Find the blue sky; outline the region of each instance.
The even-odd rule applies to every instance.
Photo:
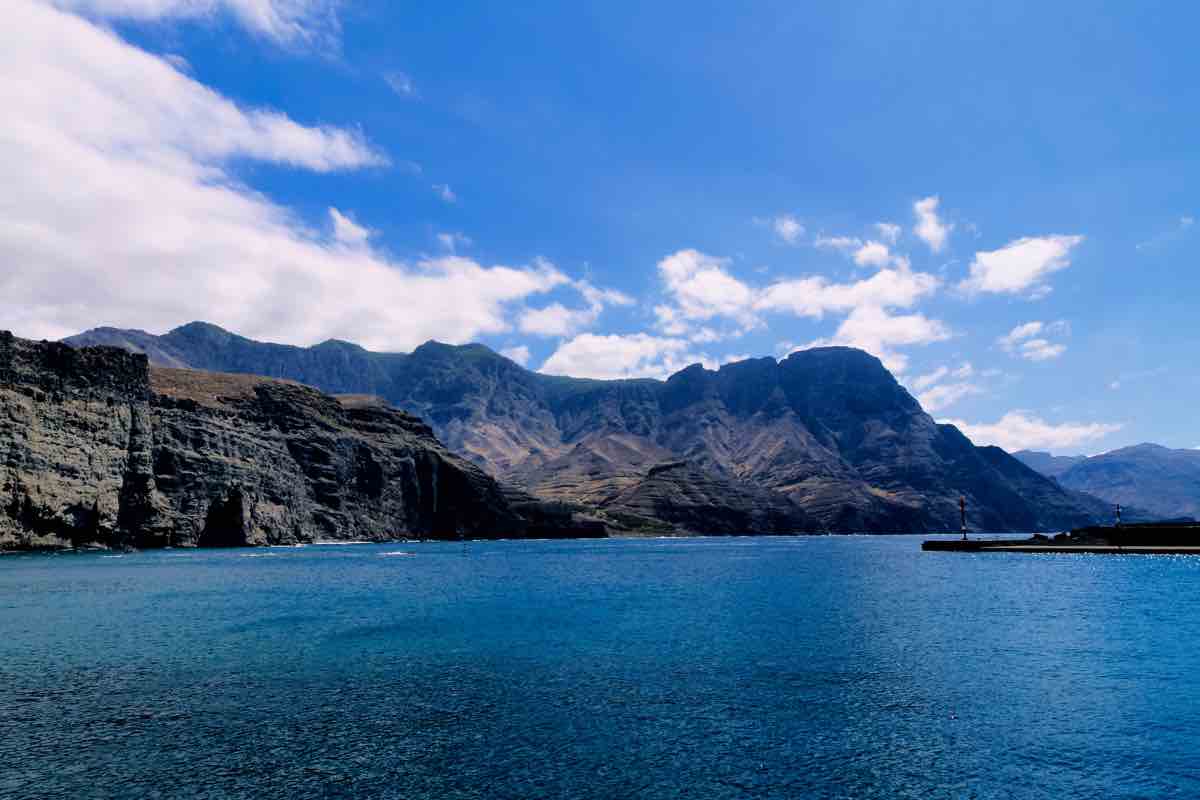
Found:
[[[536,369],[592,376],[663,375],[697,360],[710,364],[823,343],[859,345],[879,354],[937,418],[954,420],[977,441],[1089,454],[1146,439],[1181,448],[1200,444],[1192,398],[1200,388],[1196,353],[1197,155],[1196,11],[1180,3],[1100,10],[1083,3],[751,3],[407,4],[314,0],[16,0],[0,38],[0,163],[7,196],[0,203],[0,304],[17,334],[55,338],[103,323],[159,332],[200,317],[257,338],[308,345],[335,336],[378,349],[407,350],[427,339],[485,342]]]

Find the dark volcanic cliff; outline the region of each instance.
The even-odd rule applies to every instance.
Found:
[[[970,526],[977,530],[1041,530],[1072,527],[1108,518],[1105,503],[1062,487],[995,448],[977,448],[954,427],[937,424],[874,356],[850,348],[821,348],[795,353],[783,360],[751,359],[710,371],[697,364],[664,380],[603,381],[544,375],[527,370],[481,345],[452,346],[429,341],[410,354],[376,353],[336,340],[308,348],[254,342],[204,323],[193,323],[156,337],[142,332],[98,329],[67,340],[74,343],[114,343],[202,369],[257,373],[309,382],[329,392],[370,392],[428,421],[446,446],[542,498],[586,505],[616,520],[652,519],[689,531],[701,519],[707,532],[749,532],[741,526],[766,526],[761,530],[913,531],[958,530],[958,497],[967,497]],[[686,470],[652,474],[656,466],[685,461]],[[766,517],[741,514],[751,506],[773,509]]]
[[[548,515],[534,503],[515,511],[494,480],[477,466],[445,450],[422,421],[378,402],[356,398],[337,399],[300,384],[256,377],[148,367],[146,357],[110,348],[74,349],[63,344],[29,342],[0,331],[0,549],[94,545],[129,546],[278,544],[327,540],[384,540],[413,535],[443,538],[595,533],[572,528],[569,514]]]

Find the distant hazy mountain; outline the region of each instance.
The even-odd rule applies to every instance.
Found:
[[[1144,509],[1160,518],[1193,517],[1200,518],[1200,450],[1167,448],[1159,445],[1146,443],[1116,450],[1093,457],[1054,457],[1044,453],[1021,452],[1013,454],[1033,468],[1057,479],[1064,487],[1089,493],[1112,503]]]
[[[1077,464],[1087,460],[1087,456],[1055,456],[1047,452],[1027,450],[1021,450],[1011,454],[1033,469],[1047,476],[1057,478]]]
[[[525,369],[481,345],[452,346],[429,341],[410,354],[373,353],[337,340],[303,348],[257,342],[204,323],[191,323],[162,336],[100,328],[67,340],[71,344],[112,344],[201,369],[291,378],[334,393],[372,393],[428,421],[442,441],[502,478],[541,497],[588,505],[634,528],[652,529],[665,524],[692,531],[803,530],[822,526],[835,530],[912,531],[957,530],[959,495],[967,497],[970,525],[977,530],[1042,530],[1063,528],[1104,518],[1107,504],[1063,488],[997,448],[976,448],[954,427],[935,423],[874,356],[849,348],[821,348],[795,353],[781,362],[768,358],[746,360],[711,371],[696,364],[664,380],[605,381],[543,375]]]

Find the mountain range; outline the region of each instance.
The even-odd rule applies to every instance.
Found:
[[[1110,503],[1143,509],[1159,519],[1200,518],[1200,449],[1173,449],[1150,443],[1144,443],[1093,456],[1053,456],[1048,453],[1033,451],[1019,451],[1013,455],[1040,472],[1055,479],[1066,488],[1091,494]]]
[[[373,395],[426,421],[444,445],[479,464],[506,485],[595,513],[614,529],[647,532],[778,532],[807,530],[921,532],[959,529],[959,497],[966,498],[970,528],[995,531],[1060,529],[1108,518],[1107,503],[1061,486],[996,447],[976,447],[955,427],[936,423],[875,357],[854,348],[828,347],[795,352],[785,359],[753,358],[710,370],[695,364],[666,379],[592,380],[534,373],[480,344],[454,346],[431,341],[408,353],[376,353],[337,339],[304,348],[255,341],[198,321],[159,335],[113,328],[97,328],[64,340],[73,346],[108,345],[145,353],[153,364],[290,379],[336,394]]]

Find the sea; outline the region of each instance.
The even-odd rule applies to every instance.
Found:
[[[328,545],[263,549],[3,556],[0,560],[0,798],[1191,798],[1200,797],[1200,578],[1199,557],[923,553],[918,538],[903,535]]]

